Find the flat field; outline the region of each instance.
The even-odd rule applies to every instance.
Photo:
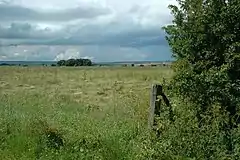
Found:
[[[151,84],[156,82],[161,83],[163,78],[167,80],[172,76],[172,69],[159,67],[153,68],[127,68],[108,67],[78,68],[40,67],[0,67],[0,155],[0,159],[45,159],[110,159],[114,160],[121,159],[143,159],[144,140],[147,135],[147,125],[149,101],[149,96]]]

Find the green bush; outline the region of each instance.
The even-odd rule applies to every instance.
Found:
[[[178,155],[182,157],[190,157],[200,159],[220,159],[229,157],[236,159],[239,155],[238,138],[236,138],[239,133],[238,123],[239,125],[238,113],[240,102],[240,41],[239,37],[240,33],[239,27],[240,17],[240,0],[222,1],[218,0],[196,1],[186,1],[178,0],[179,7],[172,5],[169,6],[172,12],[173,18],[173,24],[162,28],[167,32],[166,38],[173,52],[173,56],[176,60],[172,66],[175,72],[171,85],[176,96],[182,99],[189,107],[184,110],[175,107],[176,120],[174,124],[167,125],[167,129],[163,131],[161,139],[159,143],[162,149],[157,154],[169,155]]]

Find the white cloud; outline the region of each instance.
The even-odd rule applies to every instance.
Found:
[[[7,59],[7,56],[3,55],[1,57],[0,55],[0,60],[4,60]]]
[[[20,54],[16,52],[15,54],[14,52],[14,56],[19,56]]]
[[[54,60],[56,61],[61,60],[65,60],[73,58],[76,59],[81,58],[80,52],[78,50],[74,49],[70,49],[68,50],[67,50],[63,53],[59,53],[55,58]]]

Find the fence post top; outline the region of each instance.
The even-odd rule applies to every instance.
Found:
[[[153,85],[151,86],[162,87],[162,85],[158,83],[154,83],[155,84],[151,84]]]
[[[155,88],[157,92],[157,95],[162,95],[163,91],[163,88],[161,84],[152,84],[152,89],[154,89]]]

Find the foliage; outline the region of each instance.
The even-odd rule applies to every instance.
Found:
[[[174,107],[175,106],[174,110],[175,116],[175,122],[171,123],[168,118],[168,109],[164,106],[162,109],[161,116],[158,122],[158,126],[160,131],[160,137],[153,137],[150,139],[146,139],[145,146],[142,152],[142,156],[146,159],[158,159],[160,158],[170,160],[174,159],[179,160],[198,160],[206,159],[213,160],[217,159],[221,160],[230,159],[240,159],[239,144],[239,138],[240,128],[234,129],[230,137],[235,140],[234,146],[234,150],[233,154],[229,154],[225,144],[225,131],[221,130],[221,126],[220,124],[227,120],[227,115],[221,115],[218,107],[220,106],[215,106],[212,111],[208,111],[214,116],[206,115],[204,117],[204,122],[209,122],[201,127],[198,127],[198,120],[195,115],[194,111],[189,103],[184,103],[180,100],[175,99],[171,101]]]
[[[169,5],[174,19],[173,24],[162,28],[167,32],[166,38],[171,48],[176,61],[173,66],[175,73],[172,83],[175,93],[185,101],[192,104],[192,110],[198,120],[198,128],[214,127],[214,123],[218,123],[220,127],[208,131],[216,137],[223,135],[223,139],[218,139],[219,143],[225,144],[227,150],[232,156],[235,150],[236,139],[232,139],[234,128],[238,128],[239,121],[238,114],[240,103],[240,28],[240,0],[177,0],[179,6]],[[227,119],[222,119],[215,121],[213,109],[215,106],[219,106],[220,117],[226,115]],[[185,131],[191,136],[197,136],[191,131]],[[216,148],[219,144],[207,144]],[[210,121],[206,120],[205,116],[211,116]],[[201,134],[200,130],[198,133]]]
[[[195,1],[191,0],[178,0],[179,7],[172,5],[169,6],[174,17],[173,24],[165,27],[164,28],[168,36],[166,37],[173,52],[173,55],[176,59],[175,69],[176,73],[174,81],[178,94],[199,105],[201,110],[199,114],[204,113],[211,105],[218,103],[232,115],[236,114],[237,106],[239,104],[240,90],[240,41],[239,37],[240,33],[239,27],[240,17],[240,0],[234,0],[229,1],[219,0],[199,0]]]
[[[60,66],[92,66],[92,61],[89,59],[70,59],[66,60],[61,60],[57,62],[57,65]]]

